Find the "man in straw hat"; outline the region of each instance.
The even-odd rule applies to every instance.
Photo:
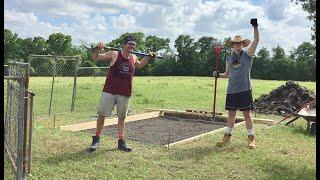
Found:
[[[246,127],[248,131],[248,148],[253,149],[255,148],[254,134],[253,127],[253,122],[251,118],[250,112],[253,108],[252,93],[252,87],[250,78],[250,74],[252,65],[253,56],[255,52],[259,40],[258,25],[256,19],[250,20],[254,30],[254,39],[247,51],[242,49],[246,47],[250,44],[250,40],[244,39],[239,35],[234,36],[234,37],[231,41],[230,46],[233,50],[232,54],[226,60],[226,69],[224,73],[220,73],[216,71],[213,72],[213,76],[216,77],[228,78],[228,85],[227,92],[225,109],[228,110],[228,117],[227,124],[222,141],[217,142],[217,146],[221,146],[230,142],[231,138],[232,130],[234,126],[236,117],[236,110],[242,110],[245,121]]]

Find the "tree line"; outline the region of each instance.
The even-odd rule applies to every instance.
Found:
[[[189,35],[179,35],[174,42],[174,46],[177,51],[175,55],[170,48],[170,39],[159,37],[152,35],[147,36],[141,32],[134,32],[137,39],[137,44],[136,51],[148,52],[151,51],[157,52],[165,57],[165,59],[152,61],[145,67],[136,71],[136,75],[145,76],[210,76],[215,69],[215,65],[216,59],[213,52],[213,46],[219,45],[223,47],[220,60],[220,72],[225,71],[225,60],[232,52],[231,48],[227,48],[226,44],[230,43],[231,37],[221,40],[208,36],[204,36],[196,40]],[[310,42],[304,42],[287,54],[286,54],[283,48],[279,46],[272,48],[271,52],[266,48],[262,48],[256,52],[253,61],[253,65],[251,73],[251,77],[255,79],[284,80],[316,81],[316,46]],[[72,36],[59,33],[53,33],[46,39],[40,36],[22,39],[15,33],[8,29],[4,29],[4,64],[7,64],[10,59],[27,62],[30,54],[49,55],[80,56],[81,61],[80,66],[86,67],[103,66],[107,65],[102,62],[93,62],[91,58],[91,52],[83,49],[79,46],[72,45]],[[124,37],[129,33],[124,33],[119,37],[106,44],[107,46],[116,47],[121,47]],[[39,66],[37,67],[42,69],[49,69]],[[43,66],[48,66],[48,64],[43,63]]]

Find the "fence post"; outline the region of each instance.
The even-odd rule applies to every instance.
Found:
[[[29,147],[28,156],[29,154],[28,159],[28,174],[31,174],[31,167],[32,151],[32,136],[33,130],[32,132],[33,128],[33,97],[36,95],[32,92],[30,92],[30,104],[29,125]]]
[[[56,58],[54,58],[53,64],[52,68],[53,68],[52,85],[51,90],[50,100],[49,107],[49,115],[51,115],[52,102],[53,96],[54,85],[56,73]]]
[[[74,111],[75,107],[76,90],[77,82],[77,74],[79,63],[79,58],[77,58],[75,65],[74,80],[73,88],[72,99],[71,107],[71,111]]]
[[[27,162],[27,158],[26,160],[27,154],[27,140],[28,122],[28,103],[29,99],[28,98],[29,94],[28,94],[29,76],[29,64],[25,64],[24,71],[24,89],[23,87],[24,93],[24,102],[25,100],[24,107],[24,117],[23,115],[24,123],[24,136],[23,151],[23,155],[24,159],[23,160],[24,174],[26,174]]]
[[[13,97],[12,96],[11,93],[13,93],[9,90],[11,89],[11,85],[8,79],[7,82],[7,97],[5,113],[5,127],[8,127],[8,111],[10,114],[12,107],[13,106],[9,105],[9,102],[13,102],[9,100]],[[9,66],[8,71],[8,75],[11,75],[11,71]],[[4,128],[4,132],[5,130],[4,134],[6,135],[6,128]],[[6,146],[6,138],[4,138],[5,141],[4,146]],[[10,133],[10,131],[7,132]],[[9,98],[10,96],[10,99]]]
[[[19,112],[18,123],[18,140],[17,159],[16,165],[17,169],[17,177],[16,175],[17,180],[25,179],[24,176],[24,168],[23,164],[24,160],[23,156],[24,134],[24,118],[23,120],[24,114],[24,102],[25,104],[24,97],[25,95],[24,88],[20,88]],[[20,79],[20,87],[23,87],[24,85],[24,79]]]

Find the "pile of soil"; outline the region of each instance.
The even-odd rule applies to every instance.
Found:
[[[307,103],[311,102],[312,101],[316,101],[316,96],[313,91],[307,89],[292,81],[287,81],[286,84],[279,87],[271,91],[269,94],[260,96],[259,98],[255,99],[254,103],[255,111],[259,113],[268,114],[282,115],[286,115],[294,113],[301,108]]]

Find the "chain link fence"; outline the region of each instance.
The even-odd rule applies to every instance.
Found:
[[[57,114],[66,112],[70,112],[72,105],[74,101],[74,93],[75,85],[74,78],[76,75],[76,71],[80,61],[80,57],[76,56],[65,56],[43,55],[29,55],[30,71],[30,88],[35,92],[40,92],[35,106],[40,107],[35,109],[35,115],[46,115]]]
[[[108,73],[109,67],[78,67],[77,71],[77,75],[74,77],[76,85],[75,86],[75,92],[74,107],[71,109],[73,110],[81,112],[85,112],[88,114],[96,114],[99,100],[102,90],[104,84]]]
[[[109,68],[107,62],[99,62],[100,67],[81,67],[81,63],[86,64],[90,64],[90,62],[81,62],[81,58],[78,56],[67,56],[45,55],[30,55],[29,59],[30,67],[30,89],[37,93],[37,101],[35,105],[40,108],[35,108],[35,115],[45,115],[69,113],[73,111],[88,114],[96,114],[99,99]]]
[[[11,61],[7,67],[5,64],[4,89],[4,148],[5,154],[12,166],[16,176],[16,179],[25,179],[25,176],[31,172],[31,151],[32,131],[32,127],[33,115],[32,110],[33,98],[34,94],[28,91],[28,81],[29,63],[22,63]]]

